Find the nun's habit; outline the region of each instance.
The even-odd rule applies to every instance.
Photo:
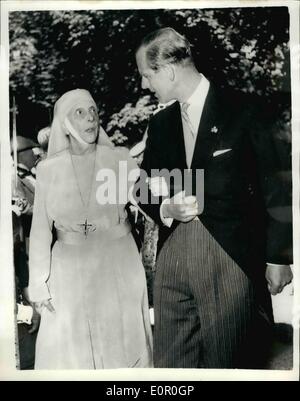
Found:
[[[124,173],[125,164],[129,172],[137,168],[134,162],[125,151],[113,147],[104,131],[100,129],[96,151],[83,155],[75,155],[70,152],[68,136],[72,130],[66,122],[66,117],[71,107],[80,103],[81,99],[88,99],[94,103],[88,91],[78,89],[66,93],[56,102],[48,150],[48,158],[39,164],[30,241],[30,274],[29,293],[32,301],[41,301],[49,298],[56,311],[52,313],[44,306],[41,317],[41,323],[37,339],[35,369],[95,369],[137,367],[152,367],[152,343],[145,274],[130,228],[124,207],[127,202],[127,190],[131,184]],[[110,193],[111,201],[115,196],[118,201],[103,204],[103,197],[108,193],[103,190],[104,169],[110,169],[116,176],[115,192]],[[119,162],[123,162],[123,173],[119,175]],[[53,238],[57,238],[52,247]],[[111,179],[109,186],[115,181]]]

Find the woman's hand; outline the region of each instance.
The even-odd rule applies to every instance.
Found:
[[[39,327],[40,323],[41,315],[43,308],[46,307],[50,312],[54,313],[55,311],[54,307],[53,306],[50,301],[51,300],[42,300],[44,301],[36,302],[32,302],[31,304],[33,308],[32,324],[31,329],[27,331],[31,334],[37,331]]]
[[[55,312],[55,310],[49,299],[48,300],[44,300],[39,302],[33,302],[33,307],[36,311],[37,313],[41,315],[41,313],[44,307],[45,307],[51,312]]]

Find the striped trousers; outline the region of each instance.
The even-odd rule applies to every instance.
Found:
[[[269,342],[270,324],[261,306],[257,304],[254,294],[253,284],[242,270],[214,239],[200,221],[193,221],[186,224],[179,224],[167,240],[159,254],[154,285],[154,310],[155,316],[154,339],[154,366],[160,368],[261,368],[266,357]]]

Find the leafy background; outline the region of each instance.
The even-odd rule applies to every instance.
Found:
[[[10,101],[14,95],[18,106],[17,128],[19,134],[35,139],[39,130],[50,123],[54,103],[61,94],[68,90],[78,87],[89,89],[98,104],[102,124],[115,143],[131,147],[141,139],[145,131],[148,120],[156,106],[156,99],[140,88],[140,80],[135,63],[135,50],[142,37],[154,29],[170,26],[187,36],[193,47],[193,55],[197,66],[209,79],[222,87],[232,87],[240,91],[261,96],[274,106],[275,114],[279,116],[278,125],[284,138],[289,138],[290,104],[289,23],[288,7],[256,7],[252,8],[198,9],[110,10],[19,12],[11,12],[9,18],[10,40]]]

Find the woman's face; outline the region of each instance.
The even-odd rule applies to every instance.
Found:
[[[82,139],[87,143],[91,144],[95,142],[97,138],[99,126],[99,120],[97,108],[93,102],[86,99],[81,101],[75,106],[71,109],[67,115],[70,122],[73,127],[77,132]]]

